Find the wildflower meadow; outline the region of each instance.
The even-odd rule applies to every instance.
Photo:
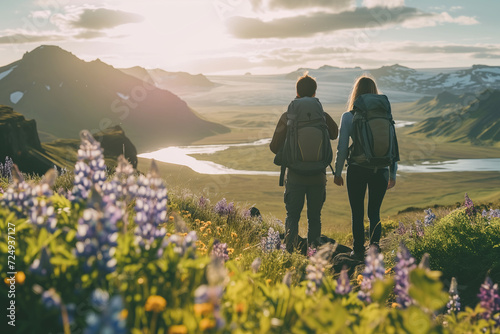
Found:
[[[204,333],[500,333],[500,221],[498,208],[476,206],[466,194],[464,204],[440,217],[430,209],[421,213],[421,219],[384,225],[385,240],[380,254],[376,248],[369,248],[364,264],[334,272],[332,262],[337,253],[337,244],[327,243],[316,249],[308,249],[307,255],[285,252],[280,235],[284,230],[283,224],[275,219],[250,214],[249,210],[225,199],[215,203],[202,196],[170,193],[154,162],[146,174],[138,173],[122,155],[113,171],[106,167],[100,145],[87,131],[83,131],[75,169],[59,174],[54,168],[41,178],[23,174],[10,159],[0,166],[0,274],[3,281],[0,290],[0,299],[8,313],[0,325],[2,333],[161,333],[165,334]]]

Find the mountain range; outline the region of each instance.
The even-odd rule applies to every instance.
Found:
[[[205,76],[202,74],[193,75],[186,72],[170,72],[160,69],[146,69],[140,66],[136,66],[131,68],[125,68],[120,70],[139,79],[146,81],[155,85],[159,88],[168,90],[175,92],[178,90],[182,91],[186,90],[209,89],[218,85],[211,81]]]
[[[431,117],[417,124],[412,133],[419,134],[423,134],[429,137],[441,137],[448,141],[459,142],[470,142],[474,144],[492,144],[500,142],[500,90],[494,90],[488,89],[472,98],[470,95],[455,96],[448,94],[442,94],[432,99],[420,103],[421,110],[429,110],[433,108],[436,110],[449,108],[455,111],[445,112],[436,117]]]
[[[121,71],[99,60],[85,62],[74,55],[56,46],[44,45],[24,54],[22,59],[0,68],[0,104],[9,105],[25,116],[36,120],[42,141],[58,138],[78,138],[80,130],[87,129],[93,133],[111,128],[117,125],[121,126],[140,151],[150,150],[170,145],[187,144],[207,136],[230,131],[227,127],[203,119],[181,99],[172,93]]]
[[[356,77],[362,74],[369,74],[375,78],[377,83],[382,90],[386,90],[405,91],[424,94],[430,94],[434,95],[446,91],[454,94],[475,93],[488,88],[493,89],[500,89],[500,66],[473,65],[471,68],[414,69],[397,64],[373,69],[362,69],[358,67],[350,68],[339,68],[326,65],[316,69],[301,68],[284,76],[285,78],[295,80],[307,70],[311,75],[323,81],[338,82],[347,82],[352,83]]]

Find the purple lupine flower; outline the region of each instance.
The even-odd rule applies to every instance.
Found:
[[[317,249],[315,248],[308,247],[307,253],[306,255],[308,258],[312,256],[314,256],[314,255],[317,251]]]
[[[224,198],[221,200],[215,205],[214,210],[215,212],[221,216],[229,215],[233,213],[235,211],[234,204],[233,202],[227,203],[226,199]]]
[[[41,227],[45,227],[50,233],[55,233],[57,225],[57,220],[54,207],[51,204],[51,202],[44,199],[33,198],[31,202],[32,204],[30,211],[29,217],[31,222],[37,226]]]
[[[407,229],[405,225],[400,221],[399,224],[398,228],[396,230],[397,234],[402,235],[404,235],[407,231]]]
[[[426,215],[424,219],[424,224],[425,226],[429,226],[434,224],[436,219],[436,215],[434,214],[430,208],[428,209],[423,211],[427,214]]]
[[[490,219],[493,218],[500,218],[500,209],[491,209],[488,211],[487,212],[484,208],[482,212],[482,217]]]
[[[120,314],[124,308],[123,297],[117,295],[102,301],[105,303],[101,310],[100,308],[98,313],[91,311],[86,315],[86,327],[83,332],[85,334],[90,334],[109,333],[122,334],[126,333],[126,321]]]
[[[14,164],[12,159],[10,157],[6,156],[5,159],[5,164],[0,163],[0,177],[7,178],[10,184],[11,181],[12,183],[12,169]]]
[[[44,277],[50,276],[53,272],[53,266],[50,261],[50,254],[46,247],[43,247],[41,250],[40,258],[35,259],[32,263],[30,267],[30,271],[35,275],[41,276]]]
[[[470,198],[469,197],[467,193],[465,193],[465,196],[464,205],[466,209],[466,213],[469,217],[471,219],[476,215],[477,211],[477,210],[474,205],[474,204]]]
[[[209,203],[209,200],[203,196],[201,196],[198,201],[198,206],[201,208],[206,208]]]
[[[322,280],[324,276],[324,272],[329,265],[329,261],[331,256],[333,252],[333,245],[329,244],[325,244],[320,248],[316,254],[309,259],[309,263],[306,268],[306,277],[309,282],[308,283],[306,293],[309,295],[315,292],[321,286]]]
[[[281,240],[278,231],[274,231],[274,230],[271,226],[268,231],[268,233],[267,237],[263,237],[261,240],[261,248],[263,252],[271,252],[277,249],[281,249]]]
[[[134,219],[137,225],[135,230],[136,240],[143,246],[149,247],[154,240],[163,239],[166,234],[166,229],[159,226],[166,221],[167,215],[167,208],[168,194],[164,182],[159,175],[158,169],[154,160],[151,163],[150,171],[147,176],[141,175],[138,179],[136,185],[132,185],[129,189],[132,194],[136,197],[136,203],[135,208],[136,214]]]
[[[223,287],[220,285],[201,285],[195,290],[194,294],[195,300],[195,304],[213,304],[213,315],[216,321],[217,327],[219,329],[221,328],[226,324],[221,314],[221,303],[223,295]]]
[[[453,277],[451,283],[449,291],[449,300],[446,306],[448,314],[457,313],[461,310],[461,307],[460,298],[458,294],[458,287],[457,282],[455,277]]]
[[[258,257],[254,259],[251,265],[251,268],[253,273],[257,273],[259,271],[262,261],[260,257]]]
[[[102,211],[91,208],[85,209],[82,216],[78,221],[77,234],[76,253],[77,257],[84,258],[86,262],[85,270],[90,270],[95,263],[100,272],[111,273],[116,269],[117,260],[113,257],[116,250],[118,235],[116,223],[121,219],[123,214],[120,209],[108,202]]]
[[[402,242],[397,253],[396,259],[395,274],[395,286],[394,290],[396,297],[396,302],[399,306],[399,307],[404,309],[408,307],[413,304],[413,300],[409,295],[409,288],[410,284],[409,279],[409,273],[416,267],[415,260],[411,255],[409,251],[405,245]]]
[[[221,259],[225,262],[229,260],[229,256],[226,243],[221,243],[221,242],[217,240],[215,241],[214,242],[213,247],[211,253],[211,255]]]
[[[25,212],[30,208],[31,192],[31,188],[29,184],[25,181],[23,176],[16,165],[13,166],[12,176],[13,180],[12,184],[8,187],[3,196],[0,200],[0,204],[1,204],[9,208],[14,208],[18,217],[26,216]]]
[[[363,280],[361,284],[361,288],[358,294],[358,298],[363,301],[370,303],[371,301],[371,295],[372,283],[376,280],[380,280],[384,278],[385,271],[384,266],[383,258],[383,254],[379,253],[376,247],[370,247],[367,255],[365,259],[365,268],[363,274]]]
[[[47,309],[55,309],[53,308],[59,309],[61,306],[61,298],[54,288],[50,288],[50,289],[43,292],[41,298],[42,303],[45,307]]]
[[[352,289],[349,278],[348,274],[348,270],[345,265],[344,267],[341,271],[339,278],[337,280],[337,284],[335,292],[340,295],[346,295],[350,293]]]
[[[415,227],[416,237],[421,238],[424,236],[424,224],[419,220],[418,219],[415,223]]]
[[[78,152],[78,160],[75,166],[75,170],[74,185],[72,193],[73,194],[72,199],[75,201],[87,199],[90,190],[93,185],[97,186],[100,189],[106,180],[106,164],[105,166],[103,151],[99,142],[94,139],[88,130],[82,130],[80,133],[81,143]]]
[[[109,299],[109,293],[106,291],[99,288],[96,288],[92,293],[90,297],[90,301],[92,306],[96,309],[100,311],[105,310],[103,309],[107,306]]]
[[[292,273],[289,271],[287,271],[283,278],[283,279],[282,283],[286,285],[290,288],[292,283]]]
[[[494,316],[500,317],[497,313],[500,313],[500,297],[498,285],[496,282],[494,285],[490,277],[486,277],[485,282],[481,285],[480,290],[478,296],[480,300],[480,306],[486,310],[481,316],[485,319],[494,319]],[[497,325],[500,326],[499,320],[497,317]]]

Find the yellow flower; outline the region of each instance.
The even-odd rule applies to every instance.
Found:
[[[170,327],[168,333],[171,334],[187,334],[188,332],[187,327],[184,325],[175,325]]]
[[[126,319],[128,315],[128,311],[127,309],[123,309],[120,313],[119,317],[121,318],[119,319]]]
[[[139,279],[138,277],[137,283],[140,285],[144,283],[144,278],[140,277]]]
[[[174,216],[169,216],[169,221],[173,222],[174,220]]]
[[[387,274],[391,272],[392,270],[392,268],[389,268],[385,270],[385,274]]]
[[[186,235],[187,237],[187,233],[186,232],[181,234],[181,235],[185,237]]]
[[[195,304],[194,306],[194,310],[195,314],[199,315],[206,316],[210,315],[213,311],[214,307],[212,303],[202,303],[200,304]]]
[[[208,235],[209,234],[205,233],[204,232],[203,237],[207,237]]]
[[[194,221],[197,225],[198,223],[199,225],[200,221],[199,219],[195,219]]]
[[[361,284],[361,283],[363,280],[363,274],[362,276],[361,274],[357,276],[357,283],[360,284]]]
[[[244,312],[246,308],[246,307],[245,303],[241,302],[236,305],[236,312],[240,314]]]
[[[208,235],[209,234],[213,233],[212,232],[212,231],[209,227],[207,230]]]
[[[245,246],[245,247],[249,247],[250,245],[248,242]]]
[[[234,248],[227,248],[228,254],[228,255],[232,255],[233,251],[234,253]]]
[[[272,281],[271,279],[266,279],[266,281],[269,285]]]
[[[214,328],[216,326],[216,322],[213,320],[206,318],[205,318],[200,321],[200,329],[203,331]]]
[[[211,225],[213,223],[211,221],[207,221],[206,223],[207,225]]]
[[[393,308],[398,308],[400,305],[398,303],[394,302],[393,302],[391,306]]]
[[[233,232],[231,232],[231,237],[233,238],[237,238],[238,237],[237,233]]]
[[[202,232],[205,230],[206,226],[201,226],[200,229],[201,233]]]
[[[21,285],[25,282],[26,276],[24,272],[20,271],[18,272],[17,272],[15,276],[16,282],[17,283],[19,283]]]
[[[171,236],[171,233],[167,233],[166,236],[169,237]]]
[[[165,309],[166,305],[166,301],[163,297],[156,295],[152,295],[154,296],[149,296],[147,300],[145,305],[145,309],[146,311],[161,312]]]

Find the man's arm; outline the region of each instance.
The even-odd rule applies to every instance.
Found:
[[[333,140],[337,139],[338,135],[338,126],[331,116],[325,112],[326,123],[328,128],[329,136],[330,134],[330,139]]]
[[[286,113],[283,113],[280,118],[278,122],[274,133],[271,141],[270,146],[271,151],[275,154],[277,154],[284,144],[286,136],[287,128],[287,126]]]

